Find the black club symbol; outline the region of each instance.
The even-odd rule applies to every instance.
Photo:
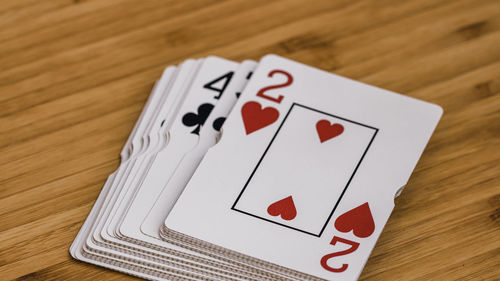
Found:
[[[226,118],[224,117],[220,117],[215,120],[214,121],[212,125],[212,126],[216,131],[220,131],[221,128]]]
[[[214,106],[211,104],[206,103],[199,106],[196,113],[191,112],[187,113],[183,116],[182,122],[184,125],[189,127],[196,126],[194,130],[191,133],[198,135],[199,135],[200,129],[201,127],[205,122],[208,117]]]

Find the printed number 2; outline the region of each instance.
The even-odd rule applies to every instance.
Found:
[[[282,101],[283,97],[284,96],[280,95],[276,98],[265,94],[265,92],[274,89],[281,88],[289,86],[293,82],[293,78],[289,73],[282,70],[274,70],[270,72],[269,71],[268,77],[272,77],[277,73],[287,76],[287,80],[283,83],[275,85],[268,86],[263,88],[258,91],[257,96],[267,99],[271,101],[279,103]]]
[[[349,254],[357,250],[359,246],[359,243],[349,240],[335,236],[334,236],[330,243],[330,244],[335,246],[336,242],[340,242],[351,246],[351,247],[345,250],[332,253],[323,256],[320,262],[322,267],[328,271],[338,273],[343,272],[348,268],[348,264],[342,264],[341,268],[336,268],[330,267],[327,263],[330,259],[336,257]]]

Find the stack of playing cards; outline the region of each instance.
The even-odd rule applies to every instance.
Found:
[[[246,61],[239,63],[215,57],[186,61],[178,66],[167,67],[156,84],[122,152],[120,166],[107,180],[91,212],[71,246],[70,253],[77,259],[152,280],[355,280],[360,274],[394,206],[394,199],[406,184],[442,113],[442,109],[438,106],[334,75],[275,55],[266,55],[260,62]]]

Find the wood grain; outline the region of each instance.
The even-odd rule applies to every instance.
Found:
[[[361,280],[500,280],[500,2],[496,0],[427,0],[399,1],[395,0],[279,1],[201,1],[53,0],[1,0],[0,8],[0,280],[122,280],[134,278],[73,260],[68,253],[68,249],[107,177],[119,165],[119,153],[141,110],[154,82],[166,65],[178,63],[187,58],[216,55],[235,60],[258,59],[266,53],[275,53],[354,79],[441,105],[445,110],[444,116],[403,193],[396,200],[396,208],[362,274]]]

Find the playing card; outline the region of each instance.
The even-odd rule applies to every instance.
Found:
[[[121,181],[115,181],[116,187],[111,201],[116,203],[110,205],[103,216],[104,219],[100,221],[94,234],[93,239],[96,241],[103,240],[110,243],[123,243],[119,238],[120,233],[117,231],[117,227],[120,223],[122,218],[122,214],[126,211],[129,205],[129,200],[136,190],[136,188],[144,178],[151,164],[160,150],[165,147],[167,140],[167,135],[173,121],[179,109],[178,105],[182,103],[186,96],[185,94],[198,70],[202,62],[201,60],[196,62],[191,60],[184,63],[179,71],[176,81],[172,85],[168,95],[164,103],[160,105],[159,111],[147,128],[147,136],[144,141],[147,149],[140,154],[135,161],[130,164],[124,172],[125,176],[121,177]]]
[[[151,236],[155,238],[160,238],[159,231],[165,218],[190,178],[208,149],[215,145],[217,137],[226,117],[236,102],[240,92],[242,91],[256,65],[255,61],[244,61],[238,68],[234,76],[212,111],[206,121],[206,125],[201,128],[199,141],[195,147],[184,156],[172,177],[166,185],[142,224],[141,229],[144,234]]]
[[[209,150],[166,220],[165,225],[173,238],[186,243],[187,236],[193,237],[189,242],[201,249],[263,268],[284,272],[288,270],[306,273],[312,278],[353,280],[358,277],[393,208],[393,200],[397,191],[405,185],[442,113],[438,106],[410,98],[328,73],[273,55],[264,57],[225,123],[223,133],[219,143]]]
[[[99,219],[93,226],[92,234],[88,239],[87,244],[90,245],[97,243],[97,245],[104,246],[108,243],[119,243],[112,234],[102,230],[108,230],[105,223],[109,223],[116,213],[121,199],[127,188],[131,181],[137,178],[137,174],[141,174],[141,169],[145,169],[149,160],[162,146],[166,135],[161,131],[169,126],[172,113],[168,109],[173,108],[183,99],[182,95],[191,78],[194,74],[200,62],[196,62],[192,60],[188,60],[181,65],[178,72],[175,76],[175,81],[169,85],[164,89],[166,93],[161,103],[159,103],[155,113],[151,120],[147,125],[142,138],[138,141],[139,147],[137,156],[121,166],[114,181],[110,182],[112,186],[108,203],[101,211],[98,217]]]
[[[137,193],[134,196],[128,209],[123,217],[119,230],[122,235],[133,239],[137,239],[137,235],[142,236],[138,231],[143,220],[182,159],[185,154],[196,146],[198,142],[201,128],[231,79],[238,64],[230,61],[214,57],[210,57],[205,60],[192,84],[185,100],[180,109],[180,113],[173,122],[172,127],[168,132],[169,136],[168,143],[165,148],[157,154],[144,180],[137,189]]]
[[[120,167],[109,177],[96,203],[70,249],[75,258],[148,279],[241,280],[310,280],[320,278],[350,280],[357,278],[393,207],[393,198],[402,190],[441,115],[439,107],[334,75],[272,55],[263,58],[255,72],[255,62],[246,61],[240,65],[215,57],[197,60],[188,60],[177,67],[168,67],[158,81],[122,151]]]

